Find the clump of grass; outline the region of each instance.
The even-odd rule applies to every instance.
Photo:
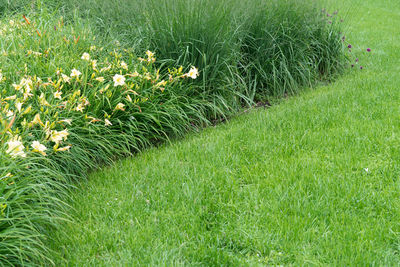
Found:
[[[246,78],[248,84],[253,86],[261,97],[271,96],[280,96],[298,92],[303,86],[312,86],[315,81],[323,79],[328,79],[333,75],[341,70],[343,59],[343,45],[340,39],[340,21],[336,20],[328,22],[320,11],[319,7],[310,2],[288,0],[279,2],[255,1],[251,4],[255,7],[249,13],[244,27],[248,30],[241,41],[241,51],[242,55],[241,66],[242,75]]]
[[[161,4],[157,1],[145,1],[147,2],[119,0],[116,8],[121,10],[117,13],[111,6],[115,2],[106,0],[98,2],[88,1],[84,3],[72,0],[63,3],[65,14],[71,14],[74,7],[79,6],[78,10],[86,10],[85,15],[95,22],[99,32],[104,33],[112,40],[117,39],[126,44],[143,49],[154,49],[165,60],[159,63],[174,65],[181,65],[195,64],[201,71],[201,78],[196,83],[202,91],[219,92],[226,99],[252,99],[256,93],[262,96],[280,96],[298,91],[302,86],[311,86],[316,80],[327,79],[342,69],[343,56],[343,45],[340,34],[341,24],[337,17],[326,17],[319,6],[310,1],[287,0],[281,1],[245,1],[231,0],[221,1],[201,0],[189,1],[185,0],[165,1]],[[235,101],[228,103],[233,106]]]

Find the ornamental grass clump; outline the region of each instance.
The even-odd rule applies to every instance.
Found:
[[[222,1],[204,0],[186,0],[150,1],[106,0],[97,1],[91,0],[86,1],[68,0],[63,2],[63,10],[67,16],[77,13],[93,22],[97,32],[108,40],[119,40],[123,44],[144,49],[152,49],[163,59],[156,62],[165,66],[193,64],[199,68],[200,76],[195,83],[201,92],[206,91],[210,94],[216,93],[223,96],[227,105],[234,109],[241,108],[237,103],[239,99],[241,103],[251,103],[255,95],[259,97],[280,96],[298,92],[302,87],[312,85],[316,82],[329,80],[344,68],[343,47],[341,29],[343,24],[337,12],[329,13],[321,11],[321,7],[313,1],[286,0],[280,1],[248,0],[226,0]]]
[[[247,11],[244,25],[246,30],[241,43],[241,75],[246,78],[248,84],[256,89],[258,95],[265,96],[281,96],[298,92],[304,86],[311,86],[317,81],[328,80],[343,68],[344,57],[340,31],[341,23],[336,14],[329,17],[322,13],[317,5],[309,1],[302,1],[288,0],[277,3],[272,1],[251,1],[252,8]]]

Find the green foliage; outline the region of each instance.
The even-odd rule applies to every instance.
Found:
[[[249,0],[245,1],[233,0],[218,1],[208,0],[199,0],[149,1],[135,1],[119,0],[85,1],[67,0],[61,4],[67,17],[74,10],[82,15],[81,10],[85,10],[83,16],[95,22],[98,33],[109,38],[137,48],[154,50],[164,59],[163,63],[186,66],[193,64],[201,69],[201,78],[196,82],[203,90],[222,91],[228,87],[250,99],[257,93],[264,97],[270,95],[282,96],[287,93],[297,92],[301,87],[311,85],[317,80],[328,79],[343,68],[343,46],[340,35],[341,29],[340,21],[334,18],[328,18],[321,11],[321,7],[313,2],[292,0],[277,1]]]
[[[194,127],[208,125],[213,114],[217,117],[223,115],[218,107],[208,100],[209,96],[202,94],[193,94],[195,88],[184,84],[191,78],[179,68],[163,74],[153,66],[153,55],[149,50],[144,58],[138,58],[130,50],[108,52],[102,48],[93,46],[93,36],[87,26],[65,25],[64,20],[43,12],[39,16],[9,17],[0,24],[2,37],[0,42],[1,62],[0,100],[2,104],[0,111],[0,154],[2,158],[0,169],[1,184],[0,191],[0,239],[1,263],[14,264],[27,261],[50,263],[42,242],[46,230],[56,226],[62,215],[63,208],[60,200],[66,189],[59,189],[77,177],[83,178],[88,171],[95,168],[101,163],[108,163],[119,157],[137,152],[148,146],[183,134]],[[125,79],[119,86],[112,80],[119,74]],[[38,142],[41,147],[34,147],[34,142]],[[90,52],[86,59],[82,54]],[[78,75],[72,75],[75,68]]]
[[[241,43],[242,62],[241,60],[242,71],[248,82],[257,88],[257,92],[265,96],[272,95],[281,96],[287,93],[295,93],[304,85],[310,86],[318,79],[329,78],[342,68],[343,60],[343,47],[340,34],[340,22],[338,18],[326,18],[325,13],[320,13],[320,7],[310,2],[290,1],[271,2],[265,1],[252,1],[253,8],[247,22],[244,26],[247,30]]]
[[[396,0],[381,1],[369,0],[359,1],[341,0],[338,10],[349,9],[348,24],[352,33],[346,40],[353,45],[352,53],[359,59],[358,66],[328,85],[304,92],[268,109],[248,112],[228,122],[189,136],[183,140],[138,155],[92,173],[90,181],[79,184],[81,188],[73,193],[74,222],[65,224],[62,230],[54,234],[57,240],[53,245],[61,256],[59,264],[105,266],[377,266],[400,266],[400,92],[399,88],[400,28],[392,25],[400,25],[400,2]]]
[[[80,1],[20,0],[1,4],[0,38],[0,102],[0,265],[44,265],[52,264],[47,246],[43,242],[48,233],[58,226],[61,220],[68,218],[65,212],[66,205],[63,200],[74,181],[84,178],[89,171],[123,156],[131,155],[146,148],[232,115],[244,105],[252,104],[255,95],[281,95],[292,92],[321,78],[331,77],[341,66],[342,52],[338,24],[328,25],[313,5],[301,5],[295,0],[267,3],[259,2],[195,0],[166,1],[162,3],[158,1]],[[116,74],[126,78],[120,85],[115,85]],[[188,73],[199,68],[199,78]],[[147,49],[155,51],[156,59],[150,50],[144,55]],[[80,72],[73,76],[74,69]]]

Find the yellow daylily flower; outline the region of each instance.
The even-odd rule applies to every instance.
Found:
[[[15,137],[6,143],[8,145],[8,149],[6,151],[9,155],[15,158],[16,157],[21,157],[25,158],[26,157],[26,153],[24,152],[24,148],[25,148],[22,142],[21,143],[21,139],[19,136],[15,136]]]
[[[57,145],[60,141],[64,140],[64,142],[67,138],[67,137],[69,134],[67,130],[68,129],[64,129],[66,130],[60,131],[55,130],[51,131],[50,136],[50,140],[56,143]]]
[[[54,92],[53,96],[54,94],[54,98],[57,98],[61,100],[62,99],[61,94],[62,96],[62,92],[59,90],[55,92]]]
[[[45,146],[38,141],[33,141],[31,145],[32,149],[33,147],[33,152],[37,152],[43,155],[43,156],[47,156],[46,155],[45,151],[47,150],[46,146]]]
[[[78,70],[76,69],[72,69],[71,72],[70,77],[74,77],[78,78],[82,73]]]
[[[114,75],[113,79],[114,83],[114,87],[119,86],[123,86],[125,83],[125,77],[122,75],[117,74],[115,75]]]
[[[188,77],[193,78],[191,79],[196,79],[199,75],[199,73],[197,68],[193,66],[190,70],[186,75]]]
[[[38,115],[37,113],[31,123],[34,124],[32,125],[38,124],[44,127],[44,125],[42,121],[41,120],[39,112]]]
[[[90,55],[86,52],[84,53],[83,54],[81,58],[82,59],[88,61],[90,60]]]

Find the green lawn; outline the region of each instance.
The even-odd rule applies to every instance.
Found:
[[[338,6],[349,10],[346,20],[349,26],[349,40],[364,69],[353,69],[330,85],[309,90],[269,109],[260,109],[246,113],[226,123],[189,136],[184,140],[156,148],[93,173],[89,181],[78,184],[70,202],[74,210],[70,213],[76,222],[66,224],[50,238],[56,239],[51,245],[64,259],[56,265],[85,266],[181,265],[243,266],[266,265],[336,265],[343,266],[372,265],[400,265],[400,80],[400,4],[399,0],[361,1],[355,6],[350,0],[341,0]],[[366,52],[367,47],[372,49],[371,53]]]

